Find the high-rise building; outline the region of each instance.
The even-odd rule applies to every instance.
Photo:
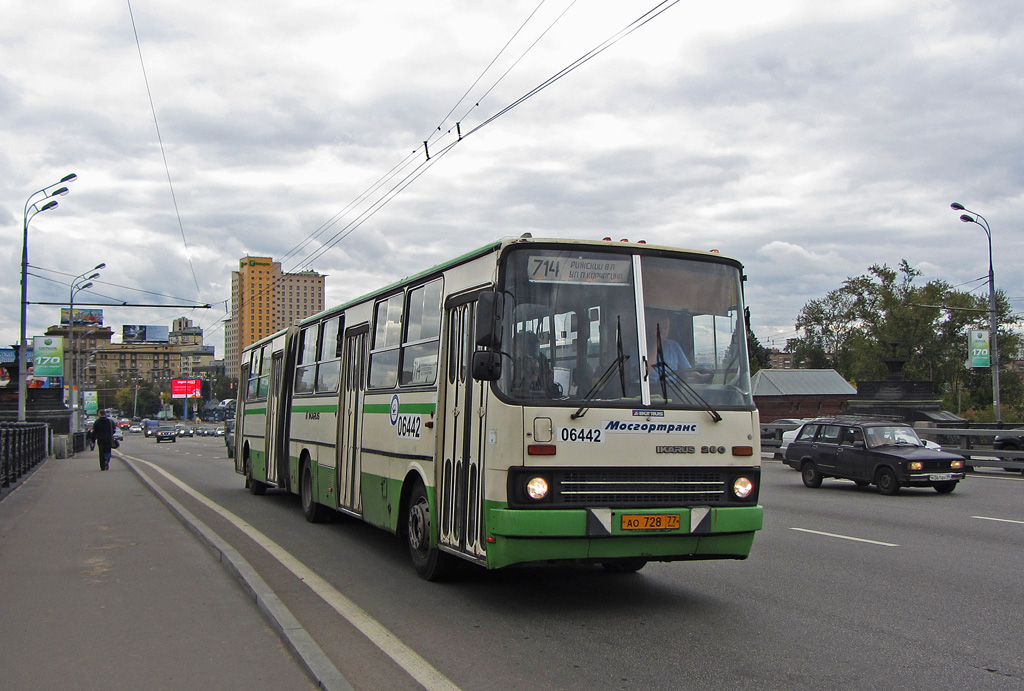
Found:
[[[231,318],[225,322],[225,363],[229,376],[237,376],[241,351],[248,345],[287,327],[302,318],[322,311],[325,306],[325,276],[310,270],[294,273],[282,273],[280,263],[269,257],[247,256],[239,260],[239,270],[232,273],[232,293]]]

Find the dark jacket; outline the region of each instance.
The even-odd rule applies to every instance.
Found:
[[[92,429],[94,441],[102,447],[113,447],[113,436],[115,429],[115,424],[109,417],[99,417],[94,423]]]

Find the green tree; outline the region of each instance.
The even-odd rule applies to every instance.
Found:
[[[988,327],[987,298],[954,289],[944,281],[934,280],[920,285],[921,272],[902,259],[897,268],[874,264],[865,275],[847,279],[841,287],[829,292],[825,297],[809,301],[800,312],[795,325],[803,334],[787,343],[799,367],[834,367],[850,381],[883,380],[888,373],[887,362],[900,361],[907,379],[933,381],[935,395],[944,396],[947,403],[959,400],[961,409],[991,407],[991,385],[988,370],[972,372],[966,369],[968,329]],[[1001,293],[997,297],[1000,360],[1005,369],[1013,354],[1020,351],[1021,337],[1006,327],[1019,320]],[[1019,412],[1024,405],[1024,388],[1016,377],[1004,377],[1008,381],[1000,386],[1003,405]]]

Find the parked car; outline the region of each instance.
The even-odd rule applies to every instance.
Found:
[[[853,480],[858,486],[876,485],[881,494],[894,495],[903,487],[931,487],[940,493],[951,493],[964,475],[965,461],[961,456],[928,448],[909,424],[876,418],[849,416],[837,416],[816,419],[805,424],[787,448],[785,457],[788,465],[801,472],[805,486],[815,488],[820,486],[824,477]]]
[[[157,443],[165,441],[175,442],[177,435],[174,428],[167,426],[163,426],[156,428],[154,435]]]

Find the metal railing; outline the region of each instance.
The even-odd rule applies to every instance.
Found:
[[[45,423],[20,423],[0,422],[0,487],[7,488],[35,465],[47,457],[49,450],[49,426]]]

